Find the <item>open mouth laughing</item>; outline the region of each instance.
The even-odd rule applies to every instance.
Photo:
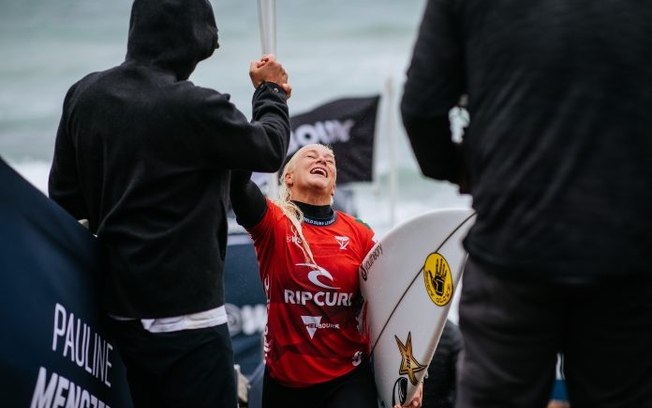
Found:
[[[314,168],[310,170],[310,174],[317,175],[319,175],[326,178],[328,177],[328,173],[326,169],[322,167],[314,167]]]

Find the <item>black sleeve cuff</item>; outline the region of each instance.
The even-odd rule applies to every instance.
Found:
[[[281,86],[273,82],[263,81],[256,89],[255,94],[254,92],[254,97],[258,96],[258,94],[265,92],[270,92],[273,94],[277,94],[281,96],[285,99],[287,99],[287,95]]]

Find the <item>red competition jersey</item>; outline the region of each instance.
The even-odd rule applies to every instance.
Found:
[[[312,225],[306,222],[302,224],[303,233],[312,251],[316,265],[307,260],[300,246],[300,240],[291,223],[276,204],[267,199],[268,209],[260,222],[250,229],[259,262],[260,273],[267,299],[268,322],[265,331],[265,364],[272,378],[287,386],[303,387],[328,381],[350,372],[368,355],[368,339],[359,330],[357,317],[361,300],[358,277],[358,268],[364,257],[374,244],[373,232],[369,227],[347,214],[336,211],[335,221],[329,225]]]

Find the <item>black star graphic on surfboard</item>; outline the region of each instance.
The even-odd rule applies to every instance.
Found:
[[[400,375],[407,374],[410,381],[413,385],[417,385],[418,381],[415,376],[415,372],[416,373],[423,370],[428,366],[423,365],[416,360],[413,355],[412,351],[411,334],[409,331],[406,343],[404,345],[399,338],[395,334],[395,339],[400,352],[402,358],[401,365],[399,371]]]

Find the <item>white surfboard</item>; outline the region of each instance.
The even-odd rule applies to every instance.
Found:
[[[416,217],[390,230],[374,247],[365,258],[359,272],[362,293],[365,299],[366,327],[369,332],[372,362],[381,406],[388,407],[409,402],[426,373],[444,327],[450,306],[459,283],[466,257],[466,253],[461,244],[476,216],[472,209],[446,209],[432,211]]]

